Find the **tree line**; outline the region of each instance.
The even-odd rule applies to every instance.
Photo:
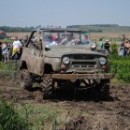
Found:
[[[117,24],[94,24],[92,25],[70,25],[66,27],[69,28],[77,28],[87,30],[89,32],[116,32],[129,31],[130,33],[130,26],[120,26]]]
[[[66,27],[69,28],[77,28],[87,30],[89,32],[105,32],[107,31],[112,32],[117,31],[115,32],[120,31],[130,31],[130,26],[120,26],[117,24],[94,24],[92,25],[70,25]],[[4,26],[0,26],[0,30],[2,30],[6,32],[30,32],[34,29],[39,28],[41,28],[41,24],[39,27],[39,25],[35,27],[34,26],[28,27],[16,27]]]
[[[2,26],[1,25],[0,30],[7,32],[30,32],[34,29],[36,28],[34,27],[10,27],[6,26]]]

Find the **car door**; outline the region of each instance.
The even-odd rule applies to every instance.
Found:
[[[36,31],[37,32],[33,32],[33,35],[32,33],[25,47],[23,47],[23,50],[21,59],[26,62],[27,67],[29,71],[29,72],[42,76],[44,73],[44,59],[45,59],[43,47],[43,39],[41,33]]]

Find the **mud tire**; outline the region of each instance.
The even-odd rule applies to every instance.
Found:
[[[24,70],[20,70],[20,87],[24,88],[25,89],[30,90],[32,87],[33,82],[32,81],[30,74],[27,69],[22,69]]]
[[[106,80],[101,80],[100,85],[100,95],[102,99],[108,99],[108,98],[110,94],[110,80],[108,79],[104,79]]]
[[[41,84],[42,89],[43,93],[43,97],[44,99],[51,96],[53,91],[53,81],[51,76],[49,75],[44,75],[43,80]]]

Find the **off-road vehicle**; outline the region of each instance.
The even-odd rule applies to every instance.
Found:
[[[109,72],[109,68],[107,56],[105,53],[101,53],[101,50],[96,49],[96,44],[87,38],[86,31],[83,30],[66,28],[65,29],[59,28],[61,29],[55,29],[51,28],[47,29],[43,28],[44,29],[33,30],[27,42],[23,48],[21,59],[20,73],[21,81],[21,86],[27,89],[34,87],[34,84],[38,84],[41,87],[44,94],[47,94],[51,92],[55,92],[55,88],[56,89],[63,87],[68,87],[83,88],[88,88],[96,86],[102,96],[108,96],[109,92],[110,79],[114,76]]]

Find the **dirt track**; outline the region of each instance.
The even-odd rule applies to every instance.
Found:
[[[67,122],[63,128],[59,130],[130,130],[130,122],[129,124],[130,118],[130,86],[116,85],[111,85],[111,94],[110,98],[106,101],[100,100],[102,101],[94,100],[96,99],[92,100],[91,99],[87,97],[82,99],[83,98],[74,98],[72,99],[68,97],[69,98],[59,97],[62,99],[56,98],[52,99],[48,99],[44,101],[42,99],[41,92],[37,91],[38,92],[29,92],[13,86],[12,80],[6,79],[2,77],[0,79],[1,93],[4,98],[8,100],[12,99],[14,96],[17,97],[17,101],[18,103],[25,102],[29,102],[36,101],[33,103],[37,104],[41,104],[51,105],[53,106],[54,104],[57,105],[57,109],[61,109],[63,108],[67,110],[68,110],[67,118],[69,118],[68,124]],[[70,115],[71,111],[72,111],[73,111],[78,109],[81,113],[88,113],[85,115],[80,115],[75,117],[75,116]]]

